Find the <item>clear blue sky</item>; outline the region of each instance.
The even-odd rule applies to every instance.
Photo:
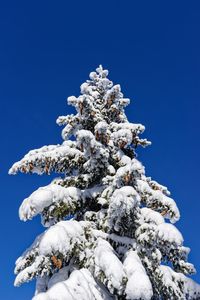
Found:
[[[200,1],[116,1],[109,0],[93,1],[0,1],[0,114],[1,145],[0,152],[1,212],[0,225],[1,235],[0,258],[0,300],[30,300],[33,293],[35,283],[27,284],[19,288],[13,288],[14,277],[13,272],[15,260],[42,230],[39,218],[24,224],[18,218],[18,208],[22,200],[40,186],[47,184],[51,178],[47,176],[26,175],[8,176],[7,172],[12,163],[19,159],[29,150],[48,144],[61,143],[60,129],[55,123],[57,116],[67,114],[72,111],[66,104],[66,97],[70,95],[79,95],[79,85],[87,79],[88,73],[100,64],[110,70],[110,78],[116,83],[120,83],[126,97],[130,97],[132,101],[127,111],[130,121],[143,123],[146,127],[146,135],[152,142],[152,146],[139,152],[139,158],[146,167],[147,174],[163,184],[168,186],[181,211],[182,218],[177,225],[185,239],[185,244],[191,247],[190,261],[194,263],[199,273],[193,277],[200,282],[200,263],[199,259],[200,245],[199,233],[200,223],[200,202],[199,195],[200,179],[199,175],[200,159],[200,139],[199,135],[200,119]]]

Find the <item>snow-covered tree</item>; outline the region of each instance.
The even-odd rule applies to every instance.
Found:
[[[49,185],[41,187],[24,200],[19,210],[20,219],[24,221],[31,219],[40,213],[43,226],[47,227],[46,231],[37,237],[33,243],[16,262],[16,286],[36,278],[36,291],[33,300],[75,300],[130,299],[134,300],[167,299],[200,299],[200,286],[187,276],[195,272],[194,266],[186,261],[190,248],[183,246],[183,236],[173,224],[179,220],[180,214],[175,202],[170,196],[168,189],[145,175],[145,170],[142,164],[137,160],[135,151],[138,146],[148,146],[150,142],[139,137],[145,129],[143,125],[128,122],[124,109],[129,103],[129,99],[124,98],[119,85],[115,85],[107,78],[108,72],[100,66],[88,76],[91,78],[81,85],[81,95],[77,97],[72,96],[68,98],[68,104],[73,105],[77,111],[76,115],[60,116],[57,121],[58,125],[64,125],[62,132],[63,141],[62,145],[50,145],[31,151],[12,166],[9,173],[14,175],[18,172],[44,174],[59,173],[60,177],[53,180]]]

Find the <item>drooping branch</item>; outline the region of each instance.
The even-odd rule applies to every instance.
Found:
[[[77,169],[81,169],[82,166],[85,161],[83,154],[80,150],[76,149],[76,143],[71,141],[67,141],[60,145],[56,145],[44,146],[38,149],[30,151],[29,153],[25,155],[23,159],[13,165],[9,171],[9,174],[15,174],[19,171],[23,173],[36,173],[40,175],[44,173],[49,174],[52,172],[61,173],[70,173]]]

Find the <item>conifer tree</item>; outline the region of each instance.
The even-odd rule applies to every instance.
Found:
[[[146,175],[144,167],[137,159],[136,150],[138,146],[146,147],[151,143],[139,136],[145,129],[143,125],[128,122],[124,109],[129,103],[129,99],[124,98],[119,85],[115,85],[107,78],[108,71],[99,66],[95,72],[91,72],[87,81],[81,85],[81,95],[77,97],[72,96],[68,98],[68,104],[73,105],[78,113],[74,115],[62,116],[57,119],[58,125],[64,126],[62,133],[63,143],[59,145],[50,145],[31,151],[12,166],[9,173],[14,175],[18,172],[42,174],[59,173],[60,177],[53,180],[49,185],[39,188],[23,201],[19,209],[20,220],[27,221],[40,214],[42,223],[47,228],[17,260],[15,270],[16,276],[15,285],[17,286],[36,278],[36,288],[34,300],[87,300],[118,299],[147,300],[200,299],[200,286],[187,276],[195,272],[194,266],[186,261],[190,248],[183,246],[183,236],[173,224],[179,220],[180,214],[175,202],[170,196],[168,189]]]

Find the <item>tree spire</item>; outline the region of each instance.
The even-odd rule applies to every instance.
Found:
[[[81,85],[79,97],[72,96],[68,97],[68,104],[75,107],[77,113],[66,116],[62,116],[57,119],[57,124],[65,127],[62,131],[63,143],[59,145],[49,145],[31,151],[11,167],[9,174],[15,174],[19,172],[42,174],[59,173],[60,177],[53,180],[49,185],[39,188],[23,201],[19,210],[20,220],[27,221],[40,214],[43,226],[47,227],[46,231],[36,238],[33,243],[16,262],[15,272],[17,276],[15,282],[17,286],[36,277],[37,281],[34,300],[57,299],[89,299],[93,300],[110,299],[152,300],[167,299],[200,299],[200,289],[199,285],[186,276],[195,272],[194,266],[186,261],[190,250],[183,245],[183,236],[173,224],[180,219],[180,214],[176,204],[166,187],[146,176],[144,166],[136,157],[136,148],[140,145],[144,147],[151,145],[149,141],[140,137],[146,128],[142,124],[130,123],[127,119],[124,108],[131,102],[124,97],[119,84],[115,85],[108,78],[108,72],[100,65],[95,72],[89,73],[89,79]]]

